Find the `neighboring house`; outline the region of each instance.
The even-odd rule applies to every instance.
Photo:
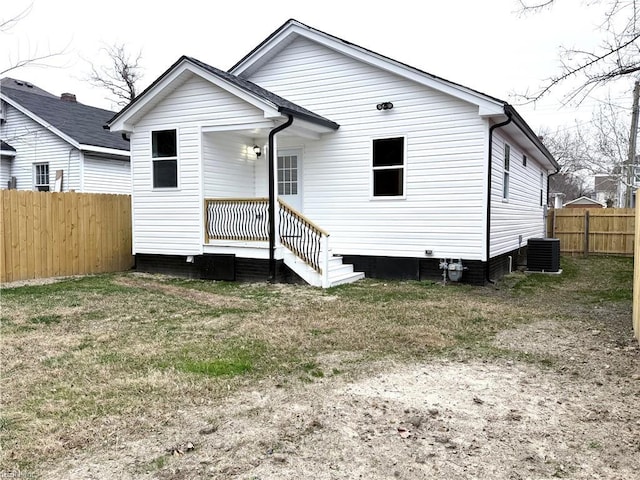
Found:
[[[346,263],[368,276],[384,278],[442,279],[441,260],[449,260],[467,282],[480,283],[500,277],[526,248],[528,238],[544,237],[548,175],[558,169],[557,162],[513,107],[505,102],[419,70],[290,19],[227,73],[184,55],[135,100],[109,121],[110,130],[130,134],[132,151],[133,249],[139,269],[218,279],[280,279],[294,272],[311,284],[328,286],[359,278]]]
[[[618,208],[623,207],[624,193],[624,186],[619,176],[611,175],[594,175],[594,195],[596,201],[609,207]]]
[[[0,170],[0,188],[15,188],[24,190],[93,192],[98,193],[131,193],[129,143],[121,135],[105,129],[104,124],[116,113],[78,103],[75,96],[68,93],[58,97],[27,82],[4,77],[0,82],[0,136],[2,143]]]
[[[563,208],[606,208],[606,204],[600,202],[596,200],[592,199],[588,197],[583,196],[574,200],[567,202],[563,205]]]

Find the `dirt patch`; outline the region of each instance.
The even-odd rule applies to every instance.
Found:
[[[90,479],[119,478],[197,479],[202,478],[277,479],[351,479],[356,478],[379,479],[462,479],[589,478],[632,479],[640,467],[640,348],[630,341],[623,345],[603,332],[546,320],[501,333],[495,345],[551,355],[557,360],[548,366],[509,360],[455,362],[441,360],[407,365],[392,363],[369,364],[355,376],[335,376],[310,383],[282,386],[276,379],[266,379],[243,390],[215,407],[179,408],[179,400],[168,424],[149,437],[135,442],[106,442],[100,452],[81,453],[53,467],[44,478]],[[355,359],[334,354],[325,360],[334,368]]]

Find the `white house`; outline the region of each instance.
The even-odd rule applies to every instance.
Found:
[[[329,286],[362,277],[352,270],[374,277],[425,279],[441,279],[443,261],[462,269],[462,280],[479,284],[502,275],[526,249],[528,239],[543,237],[548,175],[558,170],[556,161],[515,109],[505,102],[383,56],[290,19],[226,73],[184,55],[135,100],[108,122],[111,130],[130,135],[132,159],[133,251],[140,269],[223,279],[284,278],[295,273],[313,285]]]
[[[28,82],[4,77],[0,82],[0,136],[2,143],[0,162],[0,188],[14,188],[26,190],[91,192],[96,193],[131,193],[129,143],[119,134],[106,130],[103,125],[116,113],[78,103],[73,94],[63,94],[58,97]]]

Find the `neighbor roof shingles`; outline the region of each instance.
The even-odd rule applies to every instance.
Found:
[[[119,133],[113,133],[103,128],[107,121],[114,116],[115,112],[86,105],[77,102],[65,101],[40,89],[32,91],[18,84],[12,85],[13,79],[3,79],[1,85],[1,93],[55,128],[68,136],[80,144],[129,151],[129,143],[123,139]]]

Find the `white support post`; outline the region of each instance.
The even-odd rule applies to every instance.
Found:
[[[329,274],[328,270],[329,266],[329,248],[328,235],[322,235],[321,240],[321,248],[322,282],[322,288],[329,288]]]

